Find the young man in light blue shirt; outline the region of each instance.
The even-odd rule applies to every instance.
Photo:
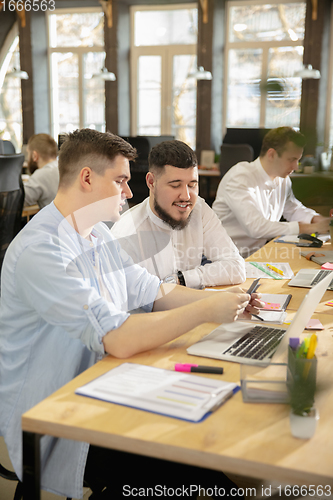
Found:
[[[203,292],[169,284],[161,285],[159,279],[134,263],[112,237],[102,220],[116,221],[126,199],[132,196],[128,183],[130,177],[129,160],[135,158],[135,151],[127,142],[112,134],[85,129],[71,133],[61,148],[59,160],[60,184],[55,200],[37,214],[17,236],[6,253],[1,276],[0,336],[0,434],[4,436],[15,471],[22,478],[21,431],[21,415],[30,408],[92,365],[106,353],[122,358],[156,347],[207,321],[220,323],[234,321],[246,308],[250,312],[257,312],[257,308],[249,304],[250,297],[238,288],[232,293]],[[78,498],[82,496],[83,481],[89,448],[89,444],[44,436],[41,445],[42,475],[42,488],[60,495]],[[121,468],[119,453],[108,449],[108,468],[114,460]],[[148,314],[130,315],[129,311],[142,307]],[[94,473],[90,473],[90,479],[94,480]]]

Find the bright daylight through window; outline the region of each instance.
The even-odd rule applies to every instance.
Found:
[[[301,78],[293,76],[297,70],[301,69],[303,60],[303,47],[305,16],[305,1],[287,2],[273,2],[268,3],[252,3],[241,1],[232,1],[228,3],[228,18],[227,57],[226,72],[227,76],[226,95],[226,127],[261,127],[272,128],[287,124],[294,127],[299,127],[300,118]]]
[[[16,70],[20,70],[19,38],[16,34],[10,44],[9,49],[0,64],[0,137],[4,140],[8,140],[12,142],[15,147],[16,151],[21,151],[22,145],[22,112],[21,89],[21,82],[20,78],[10,76]]]
[[[49,15],[49,45],[51,68],[51,84],[52,90],[51,101],[53,132],[54,137],[63,132],[69,132],[77,128],[89,127],[101,131],[105,131],[105,89],[104,80],[97,78],[92,78],[93,74],[98,74],[104,66],[105,57],[104,48],[104,16],[102,10],[86,9],[82,12],[63,10],[59,10],[54,14]]]
[[[132,135],[171,135],[195,148],[196,122],[196,80],[189,76],[197,68],[196,54],[198,14],[196,5],[187,6],[140,7],[132,7],[132,13],[133,39],[131,52],[132,60],[132,100],[133,104],[132,115]]]

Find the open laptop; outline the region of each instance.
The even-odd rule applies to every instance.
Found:
[[[273,358],[282,362],[286,361],[287,353],[287,348],[290,337],[298,337],[303,331],[326,290],[329,283],[333,277],[333,274],[329,274],[309,291],[305,297],[293,320],[287,329],[283,328],[276,328],[268,326],[254,325],[248,322],[238,321],[228,324],[222,324],[212,332],[198,342],[187,349],[188,354],[236,362],[243,364],[266,365],[270,363]]]
[[[288,283],[289,286],[311,288],[316,285],[316,284],[332,272],[328,270],[306,269],[301,269],[294,278],[291,279]],[[327,290],[333,290],[333,279],[328,284]],[[332,277],[333,278],[333,274]]]

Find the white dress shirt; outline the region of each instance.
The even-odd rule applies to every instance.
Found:
[[[184,275],[186,286],[194,288],[227,284],[237,284],[245,281],[245,263],[220,222],[210,207],[199,197],[192,212],[190,222],[184,229],[174,230],[166,223],[153,213],[149,204],[149,198],[124,213],[111,230],[121,245],[133,260],[161,279],[180,270]],[[203,255],[212,263],[201,265]]]
[[[58,189],[59,179],[58,161],[57,159],[39,168],[35,171],[24,184],[25,198],[24,205],[27,206],[38,204],[41,209],[53,201],[56,195]]]
[[[270,239],[279,235],[299,233],[299,226],[298,222],[309,223],[315,215],[319,215],[314,210],[306,208],[293,194],[291,181],[289,177],[284,178],[276,177],[273,181],[263,168],[258,157],[254,162],[240,162],[229,170],[223,177],[218,188],[216,198],[212,207],[243,257],[247,257],[260,248]],[[282,216],[289,222],[279,222]]]

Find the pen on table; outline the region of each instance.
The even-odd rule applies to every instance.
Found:
[[[277,273],[281,275],[284,275],[283,271],[270,264],[266,264],[267,267]]]
[[[257,315],[253,314],[250,315],[262,321],[264,321],[264,319]]]
[[[190,364],[186,364],[176,363],[175,366],[175,371],[188,372],[206,373],[219,374],[223,374],[223,367],[203,366],[204,365]]]

